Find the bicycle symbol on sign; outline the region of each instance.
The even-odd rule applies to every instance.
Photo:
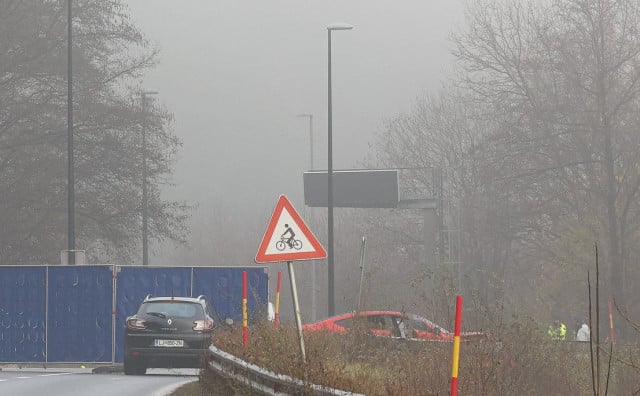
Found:
[[[288,224],[285,224],[286,231],[280,236],[280,240],[276,242],[276,249],[279,251],[283,251],[288,245],[290,249],[300,250],[302,247],[302,241],[298,240],[299,239],[294,239],[295,235],[294,231],[289,226]]]

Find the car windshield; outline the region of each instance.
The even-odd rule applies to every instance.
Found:
[[[204,311],[201,305],[199,304],[182,301],[155,301],[143,303],[138,313],[161,317],[186,318],[200,318],[204,316]]]
[[[441,333],[445,334],[449,333],[449,331],[441,327],[429,320],[420,316],[416,315],[410,315],[410,319],[413,319],[415,328],[419,330],[433,332],[435,329]]]

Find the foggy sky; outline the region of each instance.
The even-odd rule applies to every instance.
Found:
[[[369,145],[383,129],[383,121],[409,111],[417,96],[438,88],[451,66],[449,35],[462,20],[462,6],[459,0],[371,0],[353,1],[253,0],[249,1],[173,0],[126,0],[133,20],[147,38],[161,48],[160,64],[144,77],[144,89],[159,91],[158,100],[175,114],[175,131],[184,144],[175,167],[174,186],[167,193],[169,197],[200,204],[195,220],[206,217],[207,209],[219,203],[232,204],[267,220],[280,194],[286,194],[298,209],[302,207],[302,172],[309,169],[309,128],[307,119],[295,117],[301,113],[312,113],[314,117],[314,164],[316,169],[327,169],[327,25],[338,21],[354,25],[354,30],[332,33],[333,128],[333,169],[354,169],[368,152]]]

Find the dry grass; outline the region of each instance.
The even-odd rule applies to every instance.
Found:
[[[450,389],[452,344],[441,342],[416,342],[371,336],[358,332],[342,335],[323,333],[305,333],[307,364],[302,364],[295,328],[286,324],[275,331],[270,323],[260,323],[251,328],[248,348],[242,347],[242,334],[240,329],[227,330],[216,333],[213,340],[216,346],[254,364],[313,383],[329,386],[338,389],[371,395],[447,395]],[[578,395],[591,393],[591,376],[587,343],[554,342],[547,339],[543,331],[535,328],[531,322],[504,329],[489,341],[461,344],[458,383],[458,393],[469,395]],[[637,373],[630,373],[622,367],[616,367],[616,377],[611,379],[610,394],[630,394],[621,384],[637,381]],[[229,388],[221,389],[221,382],[205,370],[201,376],[202,394],[229,394]],[[234,394],[250,394],[234,388]]]

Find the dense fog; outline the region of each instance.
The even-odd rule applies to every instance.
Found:
[[[618,324],[636,314],[637,257],[640,252],[640,156],[640,85],[640,5],[632,0],[474,1],[268,1],[88,1],[73,3],[72,46],[68,47],[66,1],[0,2],[0,232],[0,265],[57,264],[70,239],[92,264],[142,265],[146,229],[151,266],[254,266],[257,249],[279,196],[285,193],[323,245],[328,240],[328,209],[307,207],[303,199],[303,171],[328,168],[328,46],[331,50],[333,170],[397,169],[401,204],[396,208],[335,208],[336,312],[352,310],[361,296],[364,308],[402,310],[424,315],[450,328],[454,295],[463,294],[474,303],[468,322],[473,328],[506,323],[522,314],[544,324],[573,317],[588,317],[596,309],[590,289],[597,282],[601,317],[614,304],[619,310]],[[327,315],[327,260],[295,263],[304,322]],[[68,194],[68,120],[73,119],[74,194]],[[68,237],[68,197],[74,196],[75,238]],[[284,262],[264,265],[271,277],[271,300],[277,271],[287,272]],[[71,52],[73,112],[68,114],[68,48]],[[285,281],[282,316],[290,319],[292,310],[290,290]],[[351,30],[326,30],[336,22],[352,25]],[[366,260],[361,261],[361,238],[367,237]]]
[[[399,4],[384,1],[316,2],[281,1],[240,3],[199,1],[180,3],[160,1],[152,7],[145,1],[127,1],[133,19],[150,40],[161,48],[160,63],[144,76],[144,88],[159,90],[158,99],[175,114],[175,132],[184,142],[175,167],[174,186],[165,191],[173,197],[197,203],[192,222],[192,236],[190,248],[154,245],[153,264],[172,265],[181,262],[206,265],[251,264],[268,219],[279,195],[286,194],[301,213],[305,211],[302,193],[302,173],[310,168],[310,128],[313,135],[313,168],[327,170],[327,25],[336,22],[350,23],[354,30],[335,32],[332,37],[333,127],[333,169],[362,169],[377,135],[384,131],[384,121],[410,108],[417,97],[438,88],[451,67],[451,45],[447,39],[452,30],[462,19],[462,3],[455,1],[405,1]],[[302,262],[295,265],[301,273],[302,293],[309,289],[308,263]],[[336,236],[352,238],[354,254],[358,254],[360,235],[349,235],[336,229]],[[311,231],[326,242],[326,221]],[[317,263],[319,277],[326,277],[326,260]],[[326,209],[313,209],[313,216],[326,217]],[[341,263],[338,255],[337,265],[357,266],[358,262]],[[284,265],[272,264],[271,268],[286,271]],[[225,238],[226,243],[215,243],[211,238]],[[282,310],[289,311],[290,303],[285,299]],[[300,114],[312,114],[312,124],[305,118]],[[326,306],[326,297],[317,303]]]

